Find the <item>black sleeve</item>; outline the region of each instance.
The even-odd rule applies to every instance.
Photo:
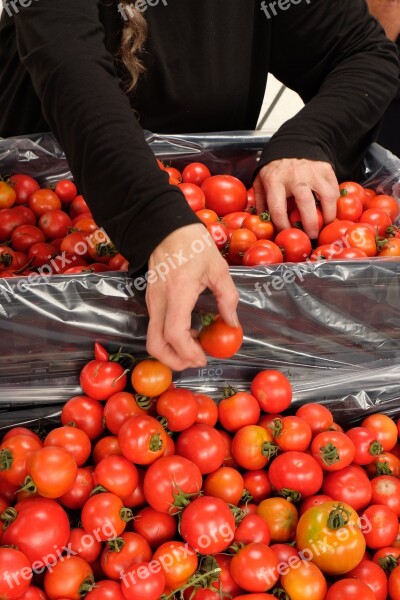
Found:
[[[271,139],[261,156],[261,165],[282,158],[303,158],[330,162],[334,167],[338,178],[342,180],[354,174],[369,144],[376,139],[379,129],[379,122],[396,91],[399,80],[399,69],[395,46],[388,40],[379,24],[369,14],[365,0],[301,0],[300,4],[292,5],[285,11],[277,11],[277,15],[272,17],[272,57],[270,71],[287,86],[299,93],[306,105],[296,116],[285,123]]]
[[[184,225],[200,222],[192,211],[179,190],[168,183],[168,176],[159,169],[152,152],[145,141],[143,133],[116,74],[113,58],[106,50],[104,32],[99,13],[99,2],[95,0],[41,0],[30,7],[21,8],[15,17],[18,49],[22,61],[31,76],[35,90],[41,102],[44,117],[61,144],[74,176],[92,211],[97,223],[105,229],[113,241],[129,261],[132,271],[143,267],[152,251],[169,233]]]

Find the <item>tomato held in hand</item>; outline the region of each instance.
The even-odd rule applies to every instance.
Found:
[[[218,358],[228,358],[234,355],[241,347],[243,340],[243,331],[240,325],[237,327],[232,327],[228,325],[217,315],[211,323],[204,326],[201,330],[198,339],[204,351],[211,356]]]

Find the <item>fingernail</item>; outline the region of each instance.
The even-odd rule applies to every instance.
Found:
[[[238,316],[236,311],[233,313],[232,314],[231,321],[233,326],[235,327],[239,327],[240,323],[239,322]]]

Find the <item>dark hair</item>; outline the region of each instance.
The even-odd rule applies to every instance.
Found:
[[[119,57],[125,66],[130,76],[130,82],[127,88],[128,92],[132,90],[136,85],[140,75],[146,70],[140,57],[140,54],[147,37],[148,26],[146,20],[140,12],[136,10],[133,3],[129,0],[121,0],[124,8],[124,17],[126,20],[123,29],[119,53]]]

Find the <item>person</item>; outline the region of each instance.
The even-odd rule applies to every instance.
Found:
[[[193,239],[203,239],[204,229],[176,187],[170,186],[144,139],[143,129],[161,133],[173,133],[255,129],[269,72],[300,94],[306,106],[276,132],[262,152],[254,182],[258,210],[267,205],[279,230],[289,226],[285,199],[294,196],[308,235],[318,236],[315,196],[319,199],[326,224],[335,218],[338,182],[354,173],[369,143],[375,139],[382,115],[395,93],[399,70],[397,55],[362,0],[280,0],[268,3],[257,0],[135,0],[23,0],[3,0],[0,36],[0,135],[6,137],[52,130],[63,147],[72,172],[96,219],[129,261],[132,274],[143,268],[153,269],[168,256],[188,256]],[[176,370],[205,365],[206,358],[191,329],[191,314],[200,293],[207,287],[214,293],[220,314],[229,325],[236,326],[238,295],[226,264],[213,245],[206,244],[203,252],[162,278],[147,282],[146,299],[150,317],[147,344],[148,352]]]
[[[384,29],[386,34],[389,39],[396,43],[398,55],[400,56],[400,0],[368,0],[368,4],[370,12],[380,23]],[[399,157],[400,157],[400,82],[399,82],[397,94],[385,113],[378,139],[377,141],[383,146]]]

